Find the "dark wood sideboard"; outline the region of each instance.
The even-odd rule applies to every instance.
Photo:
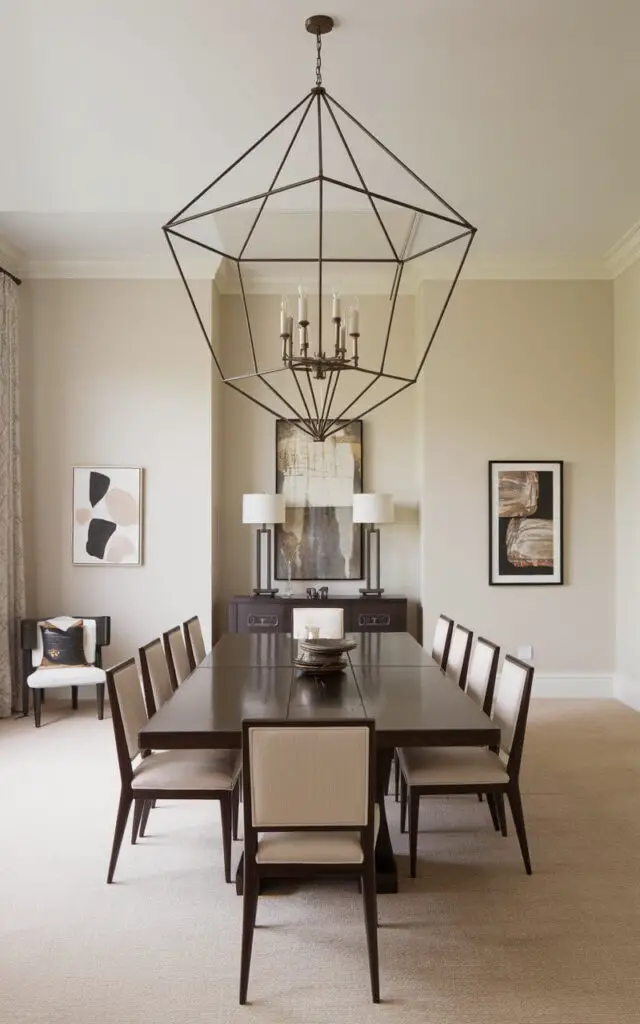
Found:
[[[230,598],[228,609],[228,630],[235,633],[263,632],[288,633],[292,631],[292,607],[339,607],[344,610],[344,632],[407,632],[407,598],[397,596],[369,598],[357,596],[334,596],[324,600],[310,600],[303,596],[288,598],[277,595],[273,598],[263,597],[253,597],[248,595]]]

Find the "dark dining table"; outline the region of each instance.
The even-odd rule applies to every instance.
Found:
[[[162,707],[149,720],[139,734],[140,749],[224,749],[241,747],[242,719],[374,718],[376,735],[376,786],[381,818],[376,846],[378,892],[397,892],[398,876],[385,810],[385,793],[395,746],[490,746],[499,744],[500,728],[452,681],[445,677],[430,655],[407,633],[350,633],[357,642],[344,672],[323,678],[302,673],[294,666],[298,643],[289,634],[225,634]],[[235,882],[241,892],[242,874],[240,870]]]

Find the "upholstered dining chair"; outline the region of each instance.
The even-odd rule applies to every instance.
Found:
[[[446,669],[449,651],[454,624],[452,619],[440,613],[437,621],[434,633],[431,655],[444,673]]]
[[[342,608],[332,607],[319,607],[315,606],[309,607],[302,606],[293,608],[292,627],[292,634],[294,639],[304,639],[307,634],[307,628],[317,628],[319,632],[319,637],[341,639],[344,635],[344,613]]]
[[[482,707],[486,714],[490,714],[492,705],[500,651],[500,647],[483,637],[477,637],[469,662],[466,677],[465,692]]]
[[[501,729],[500,751],[474,747],[432,748],[400,748],[398,752],[401,772],[401,832],[405,832],[407,807],[409,811],[409,841],[411,878],[416,876],[418,822],[420,797],[427,795],[446,795],[470,793],[486,794],[494,819],[506,837],[507,831],[504,796],[508,798],[526,872],[532,873],[519,784],[519,778],[534,671],[533,667],[507,654],[495,692],[491,717]]]
[[[196,614],[183,623],[183,631],[188,661],[192,672],[204,659],[206,655],[206,650],[199,618]]]
[[[23,713],[29,714],[29,690],[33,692],[34,719],[36,728],[41,726],[41,706],[44,689],[70,687],[73,709],[78,708],[78,690],[79,686],[96,685],[97,713],[100,720],[104,718],[104,699],[106,676],[102,668],[102,648],[110,644],[110,629],[111,621],[109,616],[88,617],[80,616],[56,616],[47,618],[21,620],[20,632],[23,661]],[[78,622],[82,622],[82,648],[85,664],[66,665],[59,663],[42,664],[45,651],[42,630],[49,624],[64,634]]]
[[[139,655],[143,690],[148,716],[151,717],[163,704],[167,702],[174,692],[165,647],[161,638],[156,638],[139,649]]]
[[[178,625],[162,634],[172,685],[175,690],[187,677],[191,671],[184,637],[180,626]]]
[[[456,623],[453,630],[446,665],[445,674],[459,685],[461,689],[465,688],[473,637],[472,631]]]
[[[230,882],[231,846],[231,821],[232,793],[239,777],[241,758],[238,751],[167,751],[156,753],[139,750],[138,733],[147,720],[147,713],[135,659],[131,658],[107,671],[107,681],[121,781],[121,790],[106,882],[112,882],[131,805],[135,804],[132,837],[133,844],[143,826],[153,801],[158,798],[219,800],[220,805],[225,880]]]
[[[239,1002],[246,1003],[260,880],[270,877],[314,877],[322,874],[357,877],[362,887],[372,996],[375,1003],[379,1002],[376,883],[374,851],[378,817],[375,802],[375,733],[372,719],[335,721],[243,721],[244,852],[243,918]]]

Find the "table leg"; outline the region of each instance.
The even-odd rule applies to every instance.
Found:
[[[380,811],[380,820],[375,852],[377,888],[377,893],[396,893],[398,889],[397,867],[390,837],[386,814],[385,799],[387,785],[393,757],[393,748],[378,748],[376,754],[376,798]]]
[[[385,802],[385,792],[393,755],[393,748],[383,748],[377,750],[376,759],[376,799],[380,808],[380,820],[375,852],[377,892],[383,894],[396,893],[398,889],[397,867],[390,837],[386,815]],[[243,855],[241,855],[235,876],[236,894],[243,895]]]

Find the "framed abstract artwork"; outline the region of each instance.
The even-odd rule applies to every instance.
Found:
[[[353,494],[362,492],[362,421],[345,422],[343,427],[323,442],[314,441],[299,425],[299,421],[279,419],[276,423],[276,492],[285,495],[286,521],[275,526],[275,579],[312,580],[345,580],[362,578],[362,527],[353,523]]]
[[[133,566],[142,564],[142,486],[143,472],[141,468],[120,466],[86,467],[73,467],[72,529],[72,561],[77,565]]]
[[[494,585],[535,584],[540,585],[563,584],[563,461],[489,461],[489,584]]]

